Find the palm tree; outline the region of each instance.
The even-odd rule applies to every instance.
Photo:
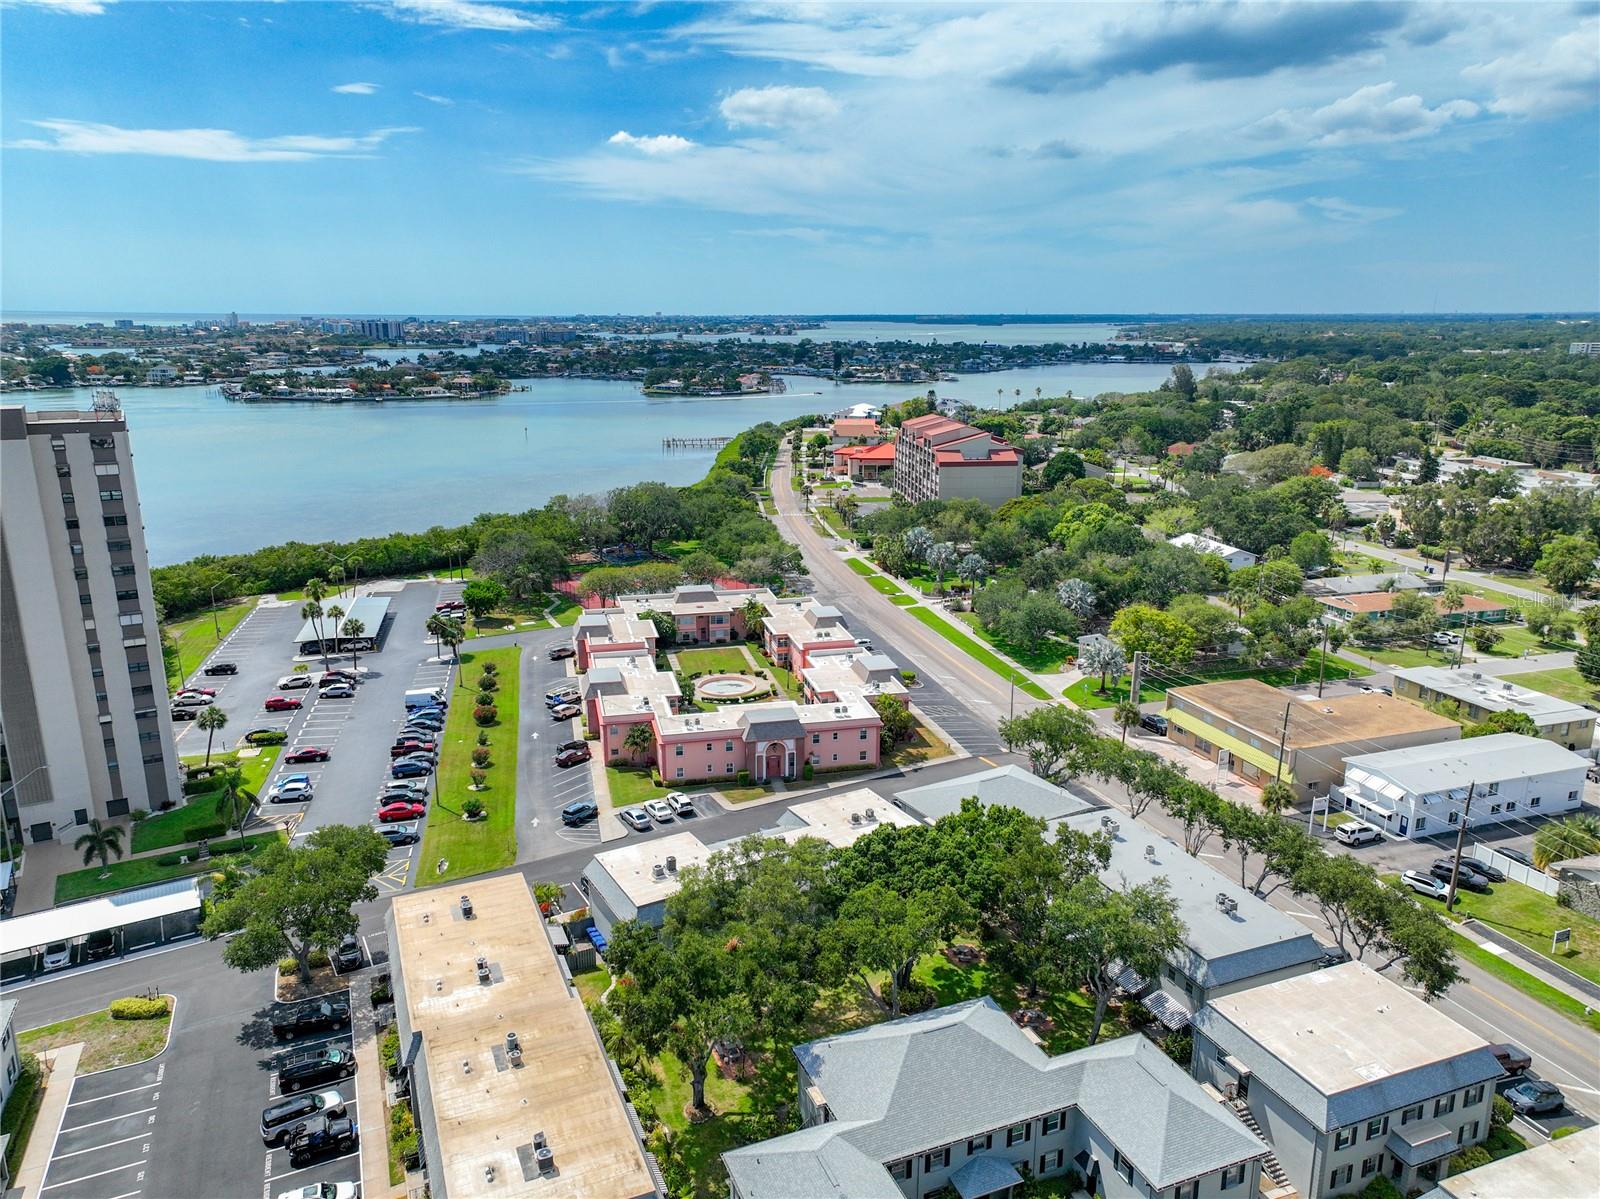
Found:
[[[1533,861],[1538,869],[1545,870],[1551,863],[1577,857],[1585,857],[1600,852],[1600,817],[1587,813],[1579,813],[1561,820],[1546,823],[1536,833],[1533,845]]]
[[[237,769],[232,769],[223,774],[219,808],[224,807],[230,812],[233,826],[239,831],[241,849],[246,847],[244,825],[249,812],[258,803],[258,796],[243,785],[243,774]]]
[[[227,714],[213,704],[202,709],[197,716],[195,721],[196,727],[207,733],[207,748],[204,766],[209,767],[215,733],[225,727],[228,722]]]
[[[1115,705],[1113,716],[1114,721],[1121,728],[1121,742],[1125,745],[1129,729],[1138,725],[1141,717],[1140,709],[1137,704],[1130,699],[1124,699]]]
[[[325,647],[322,641],[321,621],[323,616],[323,610],[320,602],[309,600],[301,607],[301,617],[312,624],[317,634],[319,646],[323,646],[324,660],[324,668],[328,666]]]
[[[1262,808],[1268,813],[1276,816],[1293,807],[1294,801],[1294,791],[1290,784],[1281,779],[1274,779],[1263,788],[1261,798]]]
[[[460,541],[454,541],[449,545],[448,550],[451,560],[457,563],[457,577],[463,577],[466,564],[467,551],[468,547]]]
[[[653,729],[649,723],[637,723],[632,725],[624,739],[623,746],[631,753],[645,755],[644,760],[648,766],[650,751],[654,749],[655,741]]]
[[[345,609],[337,603],[333,603],[327,610],[328,619],[332,622],[332,637],[337,650],[340,640],[343,635],[342,627],[346,613]]]
[[[365,632],[364,622],[357,618],[349,618],[344,621],[344,633],[351,642],[352,670],[358,670],[359,653],[354,644]]]
[[[434,614],[425,622],[425,629],[428,634],[434,637],[436,644],[436,656],[442,659],[442,643],[445,635],[448,630],[448,624],[446,618],[441,614]]]
[[[94,858],[99,858],[102,869],[99,879],[109,877],[109,859],[113,852],[119,860],[123,857],[122,841],[125,829],[117,825],[105,825],[97,818],[89,821],[88,831],[74,841],[74,848],[82,852],[82,861],[87,867]]]
[[[314,621],[322,648],[325,671],[329,668],[326,644],[322,623],[324,612],[321,601],[327,596],[327,586],[324,580],[318,578],[308,579],[303,589],[308,601],[315,606],[315,613],[306,618]]]
[[[759,640],[762,634],[767,611],[763,603],[759,599],[751,598],[742,605],[740,612],[745,624],[747,638]]]

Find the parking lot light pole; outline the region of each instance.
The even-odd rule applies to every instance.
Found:
[[[213,584],[209,589],[210,605],[213,616],[215,636],[220,645],[221,639],[220,624],[218,618],[215,600],[215,590],[219,584]]]

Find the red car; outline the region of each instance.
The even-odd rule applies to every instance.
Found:
[[[287,763],[297,763],[326,762],[330,760],[331,752],[325,748],[306,746],[292,751],[286,755],[283,760]]]
[[[199,686],[186,686],[179,689],[178,694],[200,694],[215,697],[217,693],[217,689]]]
[[[412,820],[423,816],[426,811],[425,805],[417,802],[395,801],[384,805],[378,809],[377,817],[380,823],[394,823]]]
[[[274,695],[265,700],[264,709],[268,711],[275,711],[298,710],[303,706],[303,699],[282,695]]]
[[[416,752],[434,752],[436,748],[435,742],[410,739],[402,739],[392,745],[390,751],[392,760]]]

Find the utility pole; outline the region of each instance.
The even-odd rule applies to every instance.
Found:
[[[1469,783],[1459,828],[1453,859],[1446,905],[1447,912],[1452,911],[1456,900],[1459,874],[1465,835],[1469,821],[1471,805],[1475,788],[1475,781]]]
[[[1329,631],[1329,626],[1325,618],[1322,623],[1322,640],[1321,653],[1319,657],[1319,671],[1317,697],[1322,699],[1324,686],[1326,659],[1328,651]]]
[[[1277,760],[1274,781],[1281,780],[1282,776],[1290,714],[1293,701],[1288,701],[1285,707],[1277,754]]]
[[[1135,651],[1131,665],[1129,698],[1131,703],[1138,704],[1141,691],[1146,655],[1144,651]]]

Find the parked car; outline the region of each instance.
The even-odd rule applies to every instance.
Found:
[[[318,1115],[295,1127],[285,1140],[291,1166],[296,1169],[302,1168],[321,1158],[350,1153],[356,1148],[358,1135],[356,1123],[347,1116],[333,1117]]]
[[[264,704],[264,710],[271,711],[289,711],[301,709],[304,701],[300,698],[282,695],[275,695],[268,698]]]
[[[424,777],[432,773],[432,767],[426,763],[409,759],[400,759],[391,764],[391,777],[397,779]]]
[[[322,686],[320,693],[322,699],[349,699],[354,697],[356,693],[353,685],[347,682],[340,682]]]
[[[394,823],[415,820],[425,815],[426,809],[424,803],[413,801],[393,801],[379,808],[376,816],[380,823]]]
[[[435,613],[445,613],[463,611],[467,609],[464,601],[459,599],[445,599],[436,604]]]
[[[313,1183],[278,1195],[277,1199],[355,1199],[358,1190],[356,1182],[347,1181]]]
[[[303,746],[293,750],[284,756],[283,761],[287,764],[321,762],[330,761],[331,753],[330,749],[313,746]]]
[[[563,704],[569,704],[577,702],[580,693],[576,686],[567,686],[546,694],[545,701],[548,707],[554,707]]]
[[[1447,897],[1449,889],[1447,883],[1441,881],[1430,874],[1414,870],[1407,870],[1400,876],[1403,884],[1418,894],[1441,900]]]
[[[431,769],[437,764],[437,754],[431,751],[421,750],[413,750],[393,760],[397,762],[415,762],[425,764]]]
[[[412,752],[426,751],[431,752],[436,749],[436,743],[430,740],[423,740],[412,738],[397,740],[390,748],[391,759],[409,756]]]
[[[1353,820],[1337,826],[1333,833],[1334,838],[1344,845],[1355,847],[1383,840],[1383,833],[1374,826],[1358,820]]]
[[[1508,1089],[1504,1094],[1515,1112],[1524,1115],[1534,1115],[1560,1112],[1565,1106],[1564,1094],[1555,1084],[1539,1079],[1527,1079]]]
[[[326,1046],[287,1054],[277,1063],[280,1088],[287,1093],[298,1091],[307,1086],[350,1077],[356,1073],[357,1063],[350,1049]]]
[[[569,750],[576,750],[588,748],[587,743],[581,739],[573,739],[561,743],[556,746],[556,751],[561,752]]]
[[[262,744],[284,736],[285,730],[274,727],[259,727],[250,730],[244,734],[242,740],[248,744]]]
[[[1519,1047],[1510,1043],[1498,1043],[1490,1046],[1491,1051],[1504,1070],[1508,1075],[1518,1075],[1530,1068],[1532,1064],[1531,1056]]]
[[[409,722],[403,725],[397,733],[397,739],[404,738],[423,740],[435,740],[442,728],[442,723],[425,722]]]
[[[42,968],[45,973],[66,968],[71,962],[71,947],[69,942],[64,940],[50,942],[45,946],[42,957]]]
[[[424,727],[434,730],[441,729],[446,720],[442,713],[412,713],[406,719],[406,727]]]
[[[331,956],[334,963],[342,973],[359,968],[363,964],[365,957],[362,943],[357,936],[351,935],[344,938]]]
[[[1155,713],[1148,713],[1141,715],[1139,722],[1140,727],[1161,736],[1166,736],[1168,732],[1168,721],[1166,717]]]
[[[1492,883],[1500,883],[1506,881],[1506,876],[1501,870],[1478,859],[1470,857],[1462,857],[1462,865],[1471,869],[1488,879]]]
[[[569,825],[576,825],[584,823],[596,817],[598,813],[598,806],[593,800],[578,800],[565,805],[561,811],[561,817],[564,824]]]
[[[354,670],[342,668],[332,668],[323,672],[318,679],[319,686],[324,686],[339,682],[356,683],[360,681],[358,673]]]
[[[347,1003],[338,1003],[323,1000],[278,1011],[272,1017],[272,1029],[276,1038],[285,1039],[305,1033],[326,1031],[331,1029],[348,1027],[350,1023],[350,1009]]]
[[[647,831],[653,827],[649,813],[642,807],[637,806],[624,809],[619,815],[624,823],[637,831]]]
[[[555,758],[555,765],[561,768],[568,768],[589,761],[592,755],[587,745],[581,748],[564,750],[558,753]]]
[[[267,797],[268,803],[294,803],[307,802],[314,798],[314,791],[310,781],[283,781],[270,788]]]
[[[182,687],[175,694],[195,694],[215,697],[217,693],[217,689],[191,685]]]
[[[1470,869],[1464,862],[1456,875],[1458,888],[1474,891],[1489,891],[1488,879]],[[1448,886],[1452,871],[1453,860],[1447,858],[1437,860],[1430,865],[1429,873]]]
[[[299,673],[283,676],[278,680],[277,687],[281,690],[296,690],[310,688],[313,684],[313,680],[309,673]]]
[[[414,844],[421,839],[416,824],[385,824],[377,827],[375,831],[391,845],[397,846]]]
[[[562,703],[550,709],[550,716],[557,721],[564,721],[580,716],[582,710],[578,705],[569,703]]]
[[[318,1092],[307,1092],[284,1098],[264,1109],[261,1118],[261,1133],[264,1145],[272,1146],[279,1144],[297,1123],[320,1113],[343,1115],[346,1101],[337,1089]]]
[[[646,802],[645,809],[654,820],[661,823],[671,822],[674,818],[673,808],[665,800],[656,799]]]
[[[676,816],[697,815],[697,810],[693,797],[681,792],[672,792],[665,797],[673,812]]]
[[[383,790],[385,793],[400,792],[425,798],[430,788],[426,779],[394,779],[384,784]]]
[[[195,693],[180,693],[173,697],[171,702],[173,707],[181,707],[198,708],[212,705],[215,701],[211,696]]]
[[[1380,694],[1392,696],[1392,692],[1391,688],[1384,686],[1363,684],[1360,688],[1361,693],[1366,694]]]
[[[1496,851],[1502,856],[1532,869],[1537,869],[1529,855],[1518,849],[1496,845]]]
[[[196,719],[201,708],[195,707],[188,707],[172,706],[171,711],[171,718],[176,721],[191,721]]]
[[[1458,639],[1458,635],[1443,631],[1431,633],[1428,639],[1430,643],[1440,646],[1451,646],[1455,645]]]
[[[236,675],[238,671],[237,664],[229,661],[220,661],[211,663],[204,667],[203,674],[210,676]]]
[[[575,655],[575,649],[569,645],[558,645],[551,648],[548,653],[549,659],[553,661],[573,658]]]

